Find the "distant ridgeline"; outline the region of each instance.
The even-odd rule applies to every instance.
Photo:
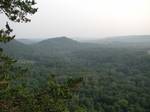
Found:
[[[34,62],[34,64],[38,64],[42,66],[46,66],[47,69],[48,67],[50,72],[52,68],[57,70],[58,69],[68,70],[72,69],[77,70],[83,69],[92,71],[96,71],[95,69],[99,66],[115,63],[119,66],[117,61],[121,61],[122,65],[127,63],[128,60],[132,61],[133,61],[137,62],[141,60],[135,59],[142,56],[149,56],[150,44],[150,36],[125,36],[123,37],[115,37],[103,39],[95,41],[87,42],[81,42],[70,39],[66,37],[62,37],[54,38],[43,40],[38,42],[33,40],[28,40],[28,44],[26,39],[21,40],[14,40],[4,45],[5,44],[0,44],[4,49],[7,53],[8,54],[13,57],[20,60],[27,60],[27,62]],[[128,59],[127,61],[126,58]]]
[[[74,108],[78,104],[83,107],[81,112],[150,112],[150,48],[150,36],[124,36],[120,37],[115,37],[98,40],[94,41],[86,42],[81,42],[70,39],[66,37],[53,38],[40,41],[20,40],[13,40],[5,45],[0,43],[0,47],[3,47],[6,52],[11,56],[19,60],[14,66],[21,66],[29,69],[30,76],[30,84],[35,87],[39,86],[44,83],[49,73],[55,75],[59,81],[62,81],[69,77],[74,78],[82,76],[84,79],[78,94],[72,104],[70,108]]]
[[[68,61],[69,59],[69,57],[75,56],[80,53],[87,52],[98,52],[102,50],[108,50],[104,52],[108,52],[111,51],[112,48],[116,48],[112,50],[115,50],[126,49],[129,47],[133,49],[133,51],[141,49],[143,49],[147,50],[150,46],[150,36],[123,36],[114,38],[116,37],[109,38],[93,41],[85,42],[81,42],[70,39],[66,37],[61,37],[48,39],[40,41],[39,39],[35,40],[37,39],[28,40],[30,39],[22,39],[14,40],[10,42],[5,45],[4,44],[0,44],[0,46],[2,46],[8,54],[17,58],[27,58],[32,59],[40,57],[47,57],[47,58],[51,57],[55,58],[58,57],[63,58],[68,57]],[[101,54],[102,55],[97,55],[99,56],[103,55]],[[82,57],[83,56],[79,57],[82,58]],[[76,57],[76,58],[80,59],[77,57]],[[64,56],[66,57],[61,57]]]

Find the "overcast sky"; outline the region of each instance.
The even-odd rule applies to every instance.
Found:
[[[25,24],[21,24],[11,23],[11,27],[13,28],[17,38],[46,38],[62,36],[67,36],[71,38],[75,38],[90,39],[107,37],[111,36],[126,35],[149,35],[150,33],[150,0],[36,0],[39,9],[37,13],[31,17],[32,21],[31,23]],[[1,16],[0,27],[4,26],[5,24],[6,19],[2,14]]]

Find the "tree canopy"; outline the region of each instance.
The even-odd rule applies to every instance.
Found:
[[[54,77],[49,76],[48,80],[44,83],[46,87],[39,87],[35,89],[35,88],[28,87],[28,80],[26,76],[25,75],[27,70],[22,70],[21,67],[15,67],[11,65],[14,64],[15,60],[11,58],[4,53],[2,48],[0,48],[0,111],[3,112],[69,112],[68,103],[68,102],[72,97],[72,92],[70,91],[74,91],[77,84],[78,83],[80,83],[81,79],[77,80],[71,80],[66,84],[59,84]],[[31,20],[27,17],[30,13],[30,15],[37,13],[37,8],[32,7],[36,4],[34,0],[1,0],[0,3],[0,14],[5,14],[8,18],[11,21],[20,23],[23,22],[30,22]],[[6,24],[5,28],[0,29],[0,44],[4,44],[14,39],[16,35],[12,35],[10,34],[14,31],[13,30],[9,25],[7,21]],[[19,80],[22,79],[21,81]]]
[[[28,22],[32,21],[27,17],[29,14],[35,14],[37,12],[37,8],[33,8],[34,5],[36,4],[34,0],[1,0],[0,3],[0,14],[5,14],[8,18],[10,20],[14,22]],[[6,77],[9,77],[6,75],[9,68],[14,61],[14,60],[10,58],[6,55],[3,53],[3,49],[1,47],[0,50],[0,81],[3,82],[5,82]],[[0,42],[5,43],[11,41],[13,38],[14,40],[15,35],[11,35],[11,34],[13,31],[13,29],[11,29],[7,21],[6,24],[5,28],[1,28],[0,31]],[[0,83],[2,84],[4,83]]]
[[[34,5],[36,4],[34,0],[1,0],[0,3],[0,14],[5,14],[8,18],[10,20],[14,22],[28,22],[32,21],[27,17],[30,13],[31,15],[36,13],[37,12],[37,8],[33,8]],[[5,29],[1,29],[0,32],[0,42],[7,42],[11,40],[16,36],[12,35],[14,36],[10,36],[10,34],[13,30],[9,27],[8,21],[6,24],[6,28]]]

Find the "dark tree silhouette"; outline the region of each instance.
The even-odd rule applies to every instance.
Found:
[[[28,22],[32,21],[28,18],[26,17],[30,14],[31,15],[36,13],[37,12],[37,8],[33,8],[34,5],[36,4],[34,0],[0,0],[0,14],[5,14],[10,21],[21,23],[20,22]],[[10,57],[5,54],[4,53],[2,48],[0,48],[0,97],[0,108],[4,108],[7,109],[9,107],[7,102],[6,104],[6,102],[2,100],[4,97],[3,95],[7,93],[7,91],[6,93],[9,83],[9,69],[14,62],[14,60],[10,58]],[[1,28],[0,31],[0,44],[9,42],[10,41],[15,38],[15,35],[11,35],[11,34],[13,31],[13,30],[9,25],[7,21],[6,24],[5,28]],[[13,111],[12,109],[11,111]]]

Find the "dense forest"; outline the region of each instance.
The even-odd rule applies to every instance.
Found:
[[[89,112],[150,112],[150,46],[149,44],[150,40],[150,36],[127,36],[125,37],[119,37],[95,41],[91,42],[81,42],[70,39],[66,37],[62,37],[49,39],[38,42],[29,42],[28,44],[26,40],[24,43],[17,40],[12,40],[11,42],[4,44],[1,43],[0,45],[9,56],[16,60],[16,61],[10,69],[9,72],[11,75],[11,84],[8,90],[8,94],[0,97],[5,97],[12,100],[11,104],[13,100],[17,103],[13,104],[14,108],[14,112],[17,112],[17,106],[19,105],[21,108],[20,112]],[[11,94],[17,94],[16,97],[18,101],[16,102],[16,99],[11,97]],[[2,112],[8,112],[3,109],[1,109]]]
[[[0,14],[4,15],[7,19],[2,23],[6,22],[5,27],[0,28],[0,112],[150,112],[150,44],[150,35],[129,36],[117,37],[86,42],[81,42],[65,37],[53,38],[40,41],[38,40],[16,40],[12,29],[9,25],[10,21],[17,23],[26,23],[31,21],[29,17],[37,12],[36,3],[34,0],[0,0]]]

